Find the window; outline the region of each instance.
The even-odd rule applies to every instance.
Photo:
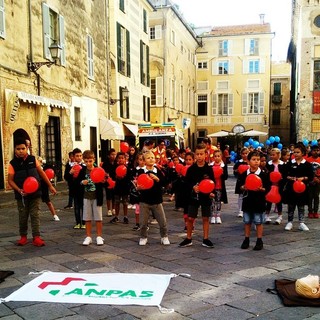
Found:
[[[228,49],[229,45],[228,44],[228,40],[221,40],[223,41],[219,41],[219,56],[227,56],[228,54]]]
[[[198,65],[198,69],[207,69],[208,67],[207,61],[201,61],[203,62],[199,61],[197,65]]]
[[[129,118],[129,98],[124,99],[123,96],[123,87],[119,87],[120,106],[120,117],[127,119]]]
[[[151,105],[154,106],[163,106],[163,79],[162,77],[159,77],[151,79]]]
[[[130,61],[130,35],[129,31],[124,28],[123,26],[118,23],[117,24],[117,58],[118,72],[119,72],[124,75],[130,77],[131,72]]]
[[[119,9],[124,12],[125,12],[125,0],[119,0]]]
[[[141,83],[147,86],[151,85],[150,84],[149,69],[149,47],[140,40],[140,67]]]
[[[197,135],[197,143],[200,143],[204,140],[203,139],[207,137],[207,130],[205,129],[201,130],[198,130]]]
[[[229,62],[227,61],[221,61],[219,62],[218,63],[218,74],[228,74],[229,72]]]
[[[146,34],[147,32],[147,24],[148,26],[147,21],[147,12],[144,8],[143,11],[143,30]]]
[[[273,88],[274,92],[273,94],[277,96],[281,95],[281,84],[279,81],[278,83],[274,83]]]
[[[81,141],[81,112],[79,107],[75,107],[74,110],[74,119],[75,137],[75,141]]]
[[[49,48],[54,42],[60,45],[61,49],[60,62],[61,65],[65,66],[66,62],[65,53],[65,45],[64,22],[64,17],[51,9],[46,3],[42,3],[43,33],[43,41],[44,45],[43,49],[45,58],[51,60],[51,56]]]
[[[259,53],[259,46],[258,48],[259,43],[257,39],[250,39],[249,42],[249,55],[258,55]]]
[[[251,73],[259,73],[260,69],[260,65],[259,60],[249,60],[249,68],[248,72]]]
[[[5,38],[6,34],[5,29],[5,15],[4,0],[0,0],[0,36],[1,38]]]
[[[314,90],[319,91],[320,91],[320,60],[315,60],[314,63]]]
[[[149,32],[149,36],[150,40],[154,40],[161,39],[162,37],[162,26],[160,25],[155,25],[157,26],[150,27]]]
[[[280,125],[280,120],[281,110],[279,109],[275,109],[273,110],[272,111],[272,125]]]
[[[150,98],[146,96],[143,96],[143,120],[147,122],[150,122]]]
[[[176,37],[175,32],[176,31],[172,30],[171,29],[170,40],[173,45],[176,45]]]
[[[198,116],[206,116],[208,115],[207,110],[207,95],[198,95]]]
[[[88,71],[88,78],[93,80],[94,78],[94,63],[93,46],[93,40],[91,36],[89,35],[87,35],[87,53]]]
[[[264,93],[262,92],[253,92],[249,93],[246,93],[242,95],[242,112],[244,115],[257,114],[263,114],[264,112]]]
[[[212,114],[215,115],[232,115],[233,113],[233,94],[222,93],[220,94],[215,94],[213,95],[212,108]]]
[[[320,119],[312,119],[311,125],[311,129],[312,133],[320,133]]]

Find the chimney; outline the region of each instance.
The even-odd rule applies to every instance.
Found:
[[[260,24],[264,24],[265,23],[264,20],[265,14],[259,14],[260,20]]]

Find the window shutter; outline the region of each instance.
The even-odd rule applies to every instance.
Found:
[[[127,29],[126,32],[126,39],[127,55],[127,76],[130,77],[131,75],[130,57],[130,33]]]
[[[243,93],[242,96],[242,114],[245,115],[246,115],[248,111],[247,112],[248,108],[247,106],[248,102],[248,95],[247,93]]]
[[[217,109],[217,94],[212,94],[212,115],[216,115],[218,114]]]
[[[223,56],[223,41],[219,41],[219,56]]]
[[[149,46],[146,46],[146,60],[147,68],[146,72],[147,78],[147,82],[146,84],[149,88],[150,86],[150,74],[149,65],[150,61],[149,60]]]
[[[147,32],[147,13],[145,9],[143,9],[143,31],[146,32]]]
[[[228,115],[233,115],[233,109],[234,111],[233,106],[233,94],[228,94]]]
[[[5,25],[5,15],[4,0],[0,0],[0,36],[1,38],[5,38],[6,34]]]
[[[264,114],[264,92],[260,92],[259,95],[259,114]]]
[[[162,25],[156,25],[155,28],[155,39],[161,39],[162,37]]]
[[[259,69],[260,73],[265,73],[265,60],[264,59],[260,59],[259,61],[260,67],[260,71]]]
[[[143,62],[144,54],[143,56],[143,51],[144,45],[143,47],[143,42],[144,41],[140,40],[140,83],[143,84],[144,84],[144,77]]]
[[[245,59],[243,61],[243,74],[247,74],[248,72],[249,61]]]
[[[157,77],[156,80],[156,106],[162,106],[163,104],[163,78],[161,77]]]
[[[244,52],[245,50],[244,54],[246,55],[250,55],[250,39],[245,39],[245,48]]]
[[[120,72],[121,68],[121,54],[122,50],[121,43],[121,26],[118,22],[117,24],[117,60],[118,72]]]
[[[126,0],[119,0],[119,9],[124,12],[125,10],[125,3],[124,5],[125,1]]]
[[[61,15],[59,15],[59,39],[60,43],[59,43],[61,47],[60,64],[63,66],[67,65],[66,64],[66,60],[65,43],[65,39],[64,22],[64,17]]]
[[[50,51],[49,50],[49,46],[51,45],[50,40],[50,22],[49,11],[49,7],[47,4],[43,2],[42,5],[42,10],[43,30],[43,53],[45,58],[47,59],[51,59]]]
[[[233,50],[233,42],[232,40],[228,40],[227,43],[227,56],[230,56]]]

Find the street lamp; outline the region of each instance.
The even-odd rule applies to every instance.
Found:
[[[55,42],[57,41],[53,41],[53,42],[49,48],[52,59],[52,61],[51,61],[38,62],[28,61],[28,71],[37,74],[37,70],[43,66],[44,65],[48,66],[46,67],[51,67],[52,64],[56,64],[57,61],[60,57],[60,53],[62,49],[60,45]]]
[[[110,98],[110,104],[113,105],[117,102],[119,101],[123,101],[128,99],[129,95],[129,91],[127,87],[123,87],[121,91],[121,95],[120,99],[116,99]]]
[[[181,115],[181,111],[179,109],[176,114],[176,117],[172,117],[172,118],[168,116],[168,122],[172,122],[171,121],[179,119],[180,115]]]

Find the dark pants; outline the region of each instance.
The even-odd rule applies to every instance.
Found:
[[[85,224],[83,220],[83,200],[82,198],[74,197],[74,209],[76,224],[79,224],[83,225]]]
[[[318,213],[319,205],[319,201],[320,185],[318,184],[314,185],[309,185],[308,192],[308,212],[311,213]]]

